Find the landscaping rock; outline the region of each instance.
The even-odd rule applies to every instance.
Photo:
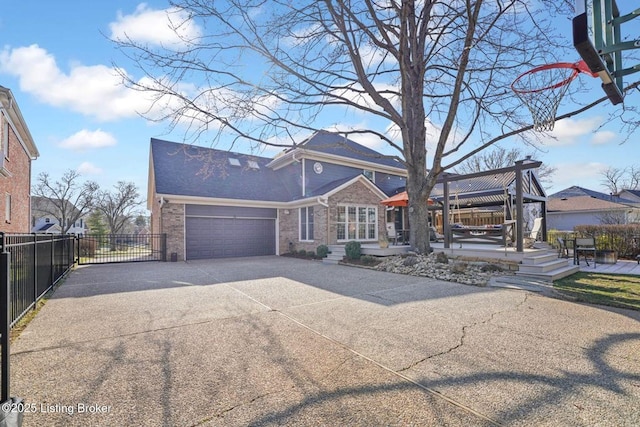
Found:
[[[460,257],[451,259],[443,252],[426,255],[414,254],[402,256],[395,256],[387,257],[374,268],[381,271],[425,277],[477,286],[486,286],[492,276],[499,275],[514,274],[510,271],[506,271],[503,266],[487,261],[469,261]]]

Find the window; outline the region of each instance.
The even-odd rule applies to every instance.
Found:
[[[231,166],[240,166],[240,163],[238,159],[236,158],[228,158],[228,161]]]
[[[8,223],[12,222],[11,221],[11,195],[7,193],[5,199],[5,221]]]
[[[249,160],[248,159],[247,164],[250,169],[257,170],[261,169],[260,168],[257,162],[258,161],[253,160]]]
[[[371,181],[374,182],[374,171],[372,170],[363,170],[363,175]]]
[[[314,209],[311,205],[311,207],[300,208],[300,236],[299,240],[304,241],[310,241],[314,240]]]
[[[371,206],[338,206],[337,225],[337,240],[377,240],[377,207]]]

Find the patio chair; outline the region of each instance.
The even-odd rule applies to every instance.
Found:
[[[580,254],[583,254],[585,261],[588,267],[590,265],[587,258],[588,253],[593,255],[594,270],[596,266],[596,254],[595,237],[589,237],[587,238],[576,238],[574,246],[574,263],[579,264],[579,260]]]
[[[400,239],[401,237],[395,228],[395,224],[393,223],[387,223],[387,235],[389,242],[393,242],[393,245],[397,245],[398,241],[399,237]]]
[[[570,249],[567,244],[567,243],[563,238],[559,237],[558,236],[557,240],[559,248],[558,251],[558,258],[569,258],[570,256]]]
[[[540,218],[535,218],[534,221],[532,229],[530,233],[529,238],[533,239],[533,241],[538,241],[539,238],[542,230],[542,218],[538,217]]]

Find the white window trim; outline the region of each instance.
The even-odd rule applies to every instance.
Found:
[[[361,204],[338,204],[337,206],[338,208],[343,207],[345,208],[346,220],[347,228],[345,231],[345,238],[341,239],[337,238],[337,230],[339,226],[343,223],[337,221],[336,217],[336,234],[337,242],[342,243],[355,240],[363,242],[368,241],[377,241],[378,237],[379,207],[375,205]],[[356,221],[355,225],[357,230],[359,225],[358,218],[358,212],[357,214],[359,208],[373,208],[375,211],[375,237],[373,238],[357,239],[349,238],[348,233],[348,209],[351,207],[356,208]],[[368,221],[364,224],[370,224]]]
[[[301,242],[312,242],[315,240],[308,238],[309,234],[309,230],[308,225],[309,225],[308,214],[308,208],[314,208],[313,206],[308,206],[306,207],[302,207],[298,209],[298,240]],[[306,224],[307,226],[305,235],[308,237],[304,239],[302,237],[302,227],[303,211],[307,218]],[[315,228],[315,209],[314,210],[314,221],[313,223]],[[315,229],[313,230],[314,238],[315,236]]]

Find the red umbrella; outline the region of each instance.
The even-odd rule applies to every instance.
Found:
[[[404,207],[408,206],[408,195],[406,191],[404,191],[381,201],[381,203],[387,206],[397,206]]]
[[[408,195],[406,191],[404,191],[381,201],[381,203],[387,206],[402,207],[408,207]],[[433,205],[434,203],[432,199],[428,199],[428,204]]]

